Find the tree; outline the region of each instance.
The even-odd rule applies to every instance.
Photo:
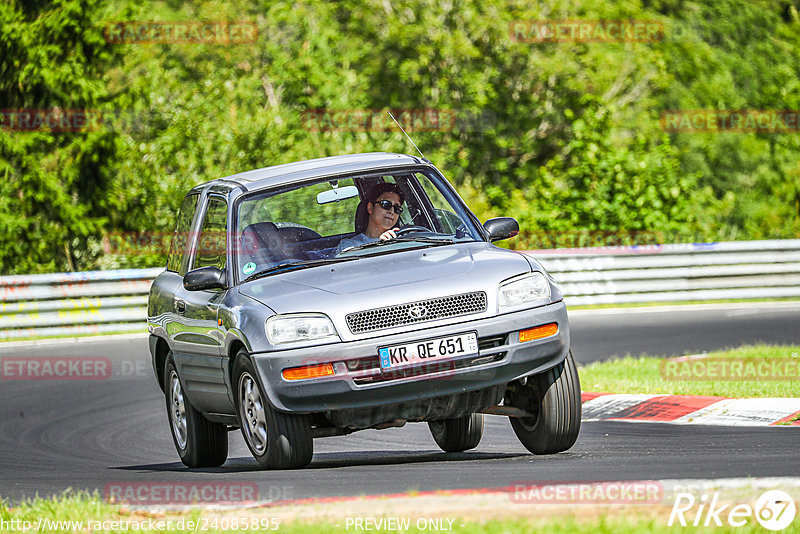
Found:
[[[87,240],[104,226],[110,179],[108,169],[117,149],[113,133],[97,126],[98,110],[110,100],[101,76],[112,57],[93,16],[96,6],[94,0],[62,0],[33,7],[20,3],[0,3],[0,99],[4,104],[4,127],[0,132],[0,233],[0,272],[18,273],[76,269],[93,264],[87,253]],[[52,127],[40,126],[36,122],[42,119]],[[91,123],[85,128],[82,121],[87,118]]]

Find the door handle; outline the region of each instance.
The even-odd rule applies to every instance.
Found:
[[[176,312],[180,314],[184,314],[186,309],[186,305],[184,301],[180,299],[176,299],[174,302]]]

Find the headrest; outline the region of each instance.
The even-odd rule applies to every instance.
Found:
[[[363,233],[366,229],[368,225],[368,217],[367,206],[368,202],[366,200],[362,200],[358,205],[355,212],[354,223],[354,227],[356,234]]]
[[[242,231],[241,244],[243,252],[250,255],[259,255],[265,258],[272,257],[278,259],[284,256],[284,248],[285,244],[282,239],[279,230],[275,224],[271,222],[260,222],[249,225]]]

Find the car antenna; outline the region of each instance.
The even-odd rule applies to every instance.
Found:
[[[392,114],[388,109],[387,112],[401,130],[419,153],[422,157],[424,159],[426,159],[424,155],[411,138]]]

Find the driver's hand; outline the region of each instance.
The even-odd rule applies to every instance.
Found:
[[[396,226],[395,228],[388,230],[380,235],[379,238],[381,240],[388,240],[393,239],[397,237],[396,233],[400,230]]]

